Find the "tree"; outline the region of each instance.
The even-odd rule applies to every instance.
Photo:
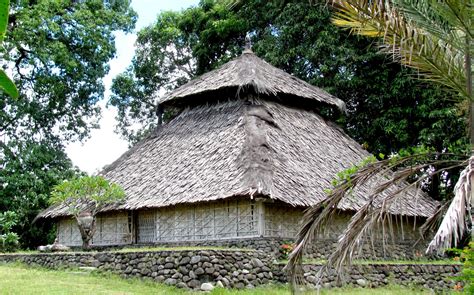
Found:
[[[71,177],[77,172],[64,152],[64,146],[69,142],[86,138],[92,128],[96,128],[100,113],[98,102],[103,99],[104,89],[102,79],[109,71],[108,62],[115,56],[114,31],[132,32],[137,16],[127,0],[110,1],[90,0],[80,1],[58,0],[21,0],[11,2],[11,11],[8,21],[8,33],[3,42],[0,54],[6,72],[10,74],[22,95],[18,100],[0,92],[0,188],[0,211],[15,209],[19,214],[19,222],[13,229],[20,234],[20,242],[23,247],[33,247],[40,243],[45,243],[51,227],[48,223],[31,223],[37,213],[47,206],[47,198],[52,187],[63,180]]]
[[[48,200],[52,187],[65,180],[80,174],[78,170],[74,169],[71,162],[63,151],[59,142],[55,144],[49,141],[41,141],[37,142],[27,141],[15,142],[10,140],[8,148],[14,153],[7,153],[0,157],[0,212],[12,211],[16,213],[16,223],[11,230],[19,234],[20,242],[22,247],[35,248],[39,245],[44,245],[52,242],[54,233],[51,222],[43,220],[32,223],[37,214],[48,206]]]
[[[241,53],[246,33],[251,32],[254,52],[272,64],[312,84],[322,88],[345,101],[348,107],[348,117],[337,118],[348,134],[375,154],[389,154],[412,145],[424,144],[440,151],[457,142],[462,146],[464,135],[464,122],[451,95],[430,84],[420,82],[412,78],[417,72],[402,67],[381,55],[370,45],[374,42],[370,38],[348,35],[330,22],[331,12],[324,3],[318,3],[314,8],[305,1],[286,1],[282,4],[274,1],[253,1],[241,2],[229,9],[228,1],[203,1],[197,6],[178,12],[164,12],[158,15],[155,23],[138,32],[137,49],[131,67],[115,79],[112,88],[113,94],[109,103],[119,108],[117,130],[133,144],[157,124],[156,101],[159,95],[184,83],[190,79],[222,64]],[[438,195],[439,191],[435,181],[433,185],[433,195]],[[453,181],[447,181],[448,189]]]
[[[3,69],[0,69],[0,87],[5,93],[13,98],[18,98],[19,94],[17,89],[15,85],[7,75]],[[8,21],[9,9],[9,0],[2,0],[0,3],[0,44],[4,40],[6,33]]]
[[[458,102],[465,106],[471,104],[468,108],[472,118],[472,74],[471,67],[472,50],[472,25],[473,5],[468,1],[459,0],[443,1],[417,1],[411,0],[379,1],[335,1],[336,10],[334,23],[351,28],[353,32],[363,35],[382,38],[382,51],[390,54],[401,63],[417,69],[422,77],[440,84],[453,93]],[[289,267],[295,279],[297,274],[296,267],[301,262],[302,252],[306,244],[319,234],[334,212],[337,205],[347,192],[357,187],[359,183],[365,181],[374,175],[383,174],[405,163],[409,163],[413,166],[397,171],[391,180],[375,188],[367,203],[354,215],[340,238],[337,248],[331,255],[327,265],[336,266],[340,271],[344,263],[350,261],[357,244],[370,229],[387,214],[387,210],[392,202],[396,202],[397,194],[404,191],[391,192],[384,196],[379,194],[396,183],[406,179],[415,173],[423,174],[411,186],[421,182],[430,175],[442,173],[444,169],[430,169],[439,162],[450,163],[451,167],[457,167],[468,164],[461,174],[455,189],[455,196],[447,211],[439,229],[429,246],[427,251],[440,250],[450,246],[452,241],[457,244],[464,232],[466,212],[474,198],[470,188],[474,159],[465,160],[465,154],[459,159],[452,159],[450,151],[439,153],[424,149],[415,150],[412,154],[401,154],[389,159],[362,166],[340,180],[339,185],[334,188],[325,203],[309,210],[299,234],[296,249],[290,258]],[[376,197],[382,206],[374,207],[373,203]],[[469,135],[473,134],[471,121]],[[471,135],[471,146],[474,141]]]
[[[55,186],[51,194],[50,203],[54,205],[60,205],[67,206],[69,212],[76,220],[83,242],[82,249],[89,249],[91,241],[96,229],[96,216],[105,206],[118,203],[125,198],[125,193],[119,185],[111,183],[101,176],[83,176],[69,181],[65,181]]]

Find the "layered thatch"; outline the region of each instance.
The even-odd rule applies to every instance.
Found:
[[[333,96],[321,89],[311,85],[271,65],[258,57],[247,49],[241,56],[227,63],[222,66],[195,79],[166,95],[159,100],[159,104],[170,104],[181,101],[185,98],[208,93],[218,90],[229,89],[237,96],[244,92],[252,91],[257,94],[271,95],[277,97],[284,95],[308,99],[332,106],[335,106],[341,110],[345,110],[345,105],[343,101]]]
[[[142,141],[102,172],[106,178],[117,183],[123,187],[127,195],[126,203],[106,209],[111,210],[124,209],[131,210],[224,199],[236,196],[252,198],[258,196],[278,200],[294,206],[309,206],[317,204],[326,197],[325,189],[329,188],[336,173],[361,161],[369,155],[358,143],[348,137],[338,128],[327,122],[313,111],[298,109],[258,98],[239,99],[186,109],[170,122],[157,128],[154,133]],[[422,195],[411,191],[391,208],[391,213],[412,216],[431,216],[434,212],[438,203]],[[344,210],[358,210],[370,191],[367,186],[345,199],[340,208]],[[41,217],[54,217],[67,214],[66,208],[59,206],[43,212]]]

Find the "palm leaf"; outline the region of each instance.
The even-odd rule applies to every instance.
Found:
[[[3,70],[0,69],[0,89],[1,89],[7,94],[13,98],[15,98],[15,99],[19,97],[19,93],[15,85],[11,80],[6,74]]]
[[[466,228],[466,213],[469,214],[472,198],[472,179],[474,176],[474,155],[469,159],[469,163],[466,168],[462,171],[459,179],[455,187],[455,195],[449,207],[437,232],[428,247],[427,251],[428,253],[435,252],[440,252],[444,249],[451,247],[453,243],[456,247],[464,233]]]
[[[466,55],[471,48],[466,48],[465,43],[466,34],[471,34],[469,27],[453,30],[452,26],[461,23],[471,23],[464,19],[469,13],[462,11],[459,7],[452,5],[452,9],[445,9],[441,1],[431,0],[427,1],[401,0],[392,2],[387,0],[372,1],[354,0],[350,1],[335,1],[334,4],[337,10],[333,19],[333,23],[339,26],[351,29],[352,32],[369,37],[380,37],[382,41],[381,48],[383,52],[390,54],[399,62],[410,67],[417,69],[423,78],[439,83],[459,94],[460,100],[471,99],[466,89],[466,71],[464,64]],[[452,11],[448,20],[436,26],[432,24],[443,18],[450,11]],[[429,26],[427,30],[424,26]]]
[[[4,39],[6,34],[8,22],[9,12],[9,0],[0,0],[0,43],[3,42]]]

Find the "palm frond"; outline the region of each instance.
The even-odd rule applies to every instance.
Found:
[[[395,162],[389,159],[369,164],[357,171],[346,181],[337,186],[324,202],[307,210],[303,218],[303,224],[297,236],[296,246],[290,256],[289,262],[285,269],[290,275],[293,286],[303,282],[302,277],[301,264],[303,257],[304,250],[309,243],[324,235],[324,229],[336,212],[338,205],[349,192],[356,190],[358,186],[374,179],[381,180],[380,175],[384,179],[389,176],[387,180],[376,186],[361,209],[351,218],[348,225],[339,238],[336,248],[329,257],[327,263],[320,271],[319,278],[323,272],[335,267],[337,274],[344,274],[344,265],[349,265],[354,257],[360,253],[366,237],[376,228],[381,225],[390,229],[391,218],[396,218],[389,213],[392,206],[396,206],[398,198],[402,196],[405,191],[414,187],[436,174],[465,165],[466,161],[462,160],[439,160],[443,155],[439,153],[420,154],[401,158]],[[397,186],[411,176],[421,170],[440,164],[445,165],[449,163],[451,165],[425,174],[409,185]],[[391,172],[394,167],[405,164],[409,161],[425,159],[423,163],[403,168],[395,172]],[[389,235],[384,234],[382,238],[385,240]],[[426,156],[434,159],[426,161]]]
[[[438,230],[427,249],[427,253],[436,252],[440,253],[444,249],[451,247],[452,245],[456,246],[465,232],[466,224],[466,216],[469,214],[473,192],[471,187],[474,175],[474,155],[469,160],[467,167],[462,171],[459,179],[455,187],[455,195],[448,209]]]
[[[452,9],[453,13],[449,16],[452,23],[444,21],[437,25],[433,25],[438,19],[443,18],[446,13],[440,7],[434,8],[427,4],[434,2],[444,2],[432,0],[426,1],[403,0],[395,1],[395,4],[388,0],[371,1],[357,0],[340,0],[333,2],[336,9],[333,19],[333,23],[339,26],[351,29],[352,32],[362,35],[381,38],[381,51],[392,55],[394,59],[407,66],[417,69],[423,78],[439,83],[459,94],[461,99],[470,99],[466,89],[466,73],[464,65],[466,52],[465,37],[467,33],[462,30],[454,30],[451,25],[460,23],[459,19],[463,19],[466,13],[462,14],[454,5]],[[430,28],[427,29],[421,25],[426,25]],[[470,28],[465,29],[470,33]]]

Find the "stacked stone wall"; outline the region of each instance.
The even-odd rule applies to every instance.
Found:
[[[112,272],[126,278],[148,278],[158,282],[183,288],[200,289],[206,284],[214,286],[218,285],[229,288],[250,288],[272,282],[284,283],[288,281],[283,269],[284,265],[276,263],[275,258],[264,251],[218,250],[206,250],[180,251],[123,252],[57,253],[27,254],[6,254],[0,255],[0,262],[20,262],[30,265],[35,265],[54,269],[63,268],[92,267],[96,268],[100,271]],[[452,289],[454,285],[453,277],[460,272],[460,265],[412,264],[397,265],[389,264],[369,264],[367,265],[356,265],[351,268],[344,281],[350,285],[372,287],[378,287],[391,283],[408,286],[416,285],[435,290],[443,290]],[[321,281],[317,281],[316,275],[322,265],[304,265],[304,278],[307,285],[313,288],[338,286],[335,273],[331,273],[323,276]]]

